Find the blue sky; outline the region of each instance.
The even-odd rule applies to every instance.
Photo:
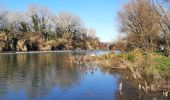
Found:
[[[35,4],[40,6],[44,6],[48,8],[57,14],[57,13],[61,11],[70,12],[81,17],[81,18],[87,26],[96,29],[97,33],[96,34],[100,39],[102,41],[106,42],[110,42],[116,40],[118,36],[118,29],[117,15],[117,11],[119,11],[123,5],[123,4],[127,2],[127,0],[0,0],[0,6],[2,6],[6,8],[6,9],[13,10],[25,11],[27,8],[27,6],[31,4]]]

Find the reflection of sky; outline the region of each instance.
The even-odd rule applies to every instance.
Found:
[[[5,94],[6,95],[0,96],[0,98],[2,100],[29,100],[25,91],[26,90],[20,89],[22,90],[14,91],[10,91]]]
[[[1,99],[8,100],[27,100],[31,99],[36,100],[52,100],[50,99],[59,100],[73,100],[77,99],[86,100],[91,99],[96,100],[100,99],[101,100],[112,100],[116,99],[115,95],[114,95],[117,90],[118,82],[119,77],[117,76],[112,76],[106,73],[102,73],[99,69],[93,73],[89,72],[86,74],[85,75],[79,84],[77,84],[72,87],[68,89],[64,90],[61,89],[57,86],[52,87],[50,91],[46,94],[40,96],[40,97],[38,96],[34,98],[30,98],[26,95],[26,91],[23,89],[22,89],[15,91],[8,91],[5,95],[1,96],[0,97]],[[25,87],[20,87],[23,88]]]
[[[97,98],[104,99],[106,98],[111,99],[115,99],[114,95],[116,91],[119,77],[117,76],[106,73],[102,70],[98,69],[96,70],[98,67],[92,64],[92,65],[83,66],[79,67],[75,65],[64,62],[68,60],[70,53],[47,53],[43,54],[30,54],[8,55],[0,55],[0,100],[34,100],[38,100],[61,99],[90,99],[88,98],[95,99],[99,99]]]

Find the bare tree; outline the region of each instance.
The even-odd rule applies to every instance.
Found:
[[[95,33],[96,35],[96,30],[92,28],[87,28],[87,36],[89,37],[96,38]]]
[[[48,37],[48,33],[47,31],[49,27],[50,29],[50,24],[49,26],[51,18],[51,14],[49,10],[47,8],[43,7],[39,7],[34,5],[30,5],[28,8],[28,14],[31,18],[32,24],[32,28],[34,32],[41,32],[44,36],[46,40]]]
[[[6,29],[7,25],[7,15],[8,13],[5,9],[1,8],[0,9],[0,30],[3,31]]]
[[[27,11],[25,12],[7,11],[3,9],[0,9],[0,32],[3,31],[2,33],[3,37],[1,36],[3,38],[5,34],[6,39],[2,42],[6,45],[2,47],[8,47],[2,50],[18,50],[16,48],[19,43],[18,41],[20,41],[21,47],[23,47],[27,46],[27,50],[40,50],[46,48],[49,50],[50,48],[54,50],[55,49],[73,49],[78,48],[83,49],[92,48],[97,48],[97,44],[99,43],[99,39],[95,36],[96,31],[93,29],[87,28],[79,17],[70,13],[64,12],[62,12],[57,15],[52,15],[50,11],[47,8],[33,5],[30,5]]]
[[[165,47],[169,47],[170,41],[169,42],[170,38],[170,1],[168,0],[152,0],[152,4],[154,5],[156,9],[155,10],[156,14],[159,16],[161,21],[160,22],[161,29],[162,29],[160,41],[162,45],[165,45]]]
[[[70,33],[72,37],[72,38],[76,38],[78,35],[78,34],[82,33],[80,31],[80,29],[84,27],[82,22],[80,18],[79,17],[69,13],[65,12],[61,12],[56,18],[56,33],[58,37],[60,37],[64,36],[65,33]]]
[[[138,47],[145,49],[150,49],[156,45],[159,33],[160,33],[160,27],[159,23],[160,21],[160,17],[156,14],[154,9],[156,9],[152,5],[149,0],[132,0],[124,6],[123,10],[118,13],[118,15],[120,23],[120,31],[127,34],[127,41],[130,43],[137,44]]]

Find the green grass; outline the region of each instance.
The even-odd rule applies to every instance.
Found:
[[[135,56],[131,54],[129,54],[127,58],[129,61],[134,62],[135,60]]]
[[[161,71],[165,71],[170,70],[170,58],[168,57],[162,57],[160,58],[156,58],[153,60],[157,63],[156,68],[157,70]]]
[[[129,61],[134,62],[135,60],[135,55],[126,53],[121,53],[123,54],[117,54],[116,57],[121,58],[123,58]]]

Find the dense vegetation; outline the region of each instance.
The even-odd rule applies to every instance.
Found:
[[[98,49],[99,41],[99,40],[95,35],[96,30],[89,28],[87,28],[79,17],[71,14],[70,13],[62,12],[57,15],[52,14],[47,8],[35,6],[36,5],[30,5],[27,11],[25,12],[8,11],[2,8],[0,8],[0,51],[19,51],[40,50],[72,50],[79,49],[77,50],[83,49],[85,50],[90,49],[90,50],[94,49]]]

